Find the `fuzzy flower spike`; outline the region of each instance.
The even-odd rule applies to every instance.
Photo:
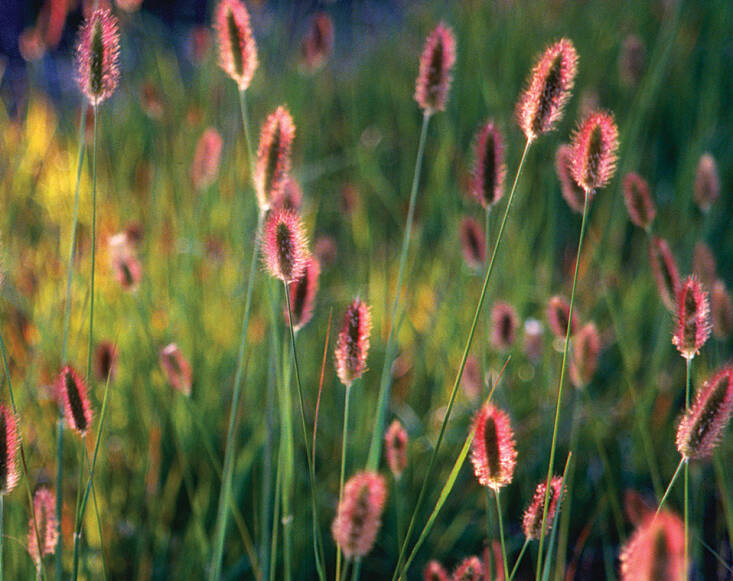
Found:
[[[656,580],[675,581],[683,581],[686,577],[684,570],[684,528],[683,523],[677,515],[666,510],[661,512],[655,517],[653,513],[646,516],[621,551],[620,559],[621,563],[621,581],[652,581]]]
[[[488,121],[480,128],[475,141],[475,157],[471,185],[471,194],[483,207],[488,209],[502,198],[504,191],[504,184],[506,172],[504,157],[504,140],[501,133],[493,121]]]
[[[513,432],[508,415],[488,402],[483,406],[474,419],[475,434],[473,439],[471,459],[476,477],[482,486],[488,486],[498,493],[499,489],[512,481],[517,455]]]
[[[616,165],[618,142],[618,130],[612,114],[604,112],[596,112],[589,115],[580,125],[574,136],[572,147],[571,170],[575,182],[585,191],[587,196],[591,196],[592,192],[605,186],[614,174]]]
[[[348,307],[344,316],[342,327],[338,337],[335,353],[336,370],[339,378],[345,386],[349,386],[365,372],[367,354],[370,346],[371,316],[370,310],[367,304],[357,297]]]
[[[219,62],[221,67],[237,84],[240,91],[245,91],[249,86],[258,64],[256,45],[251,30],[249,13],[243,3],[238,0],[224,0],[217,6],[214,18],[214,26],[218,38],[219,50]]]
[[[677,295],[677,325],[672,341],[685,359],[694,358],[711,334],[710,311],[708,294],[694,275],[690,276],[683,283]]]
[[[306,325],[312,319],[318,289],[320,270],[320,264],[317,258],[309,256],[306,261],[305,268],[302,275],[294,284],[290,285],[289,289],[293,320],[293,328],[296,332]],[[288,323],[289,315],[285,306],[284,316],[287,324]]]
[[[0,403],[0,495],[7,495],[14,489],[17,484],[19,477],[17,462],[17,454],[19,443],[17,424],[15,416],[11,410]]]
[[[49,489],[42,487],[35,492],[33,502],[34,519],[32,515],[29,522],[28,543],[28,550],[37,568],[40,569],[41,561],[44,555],[54,554],[58,538],[58,524],[55,515],[55,496]],[[39,549],[39,537],[41,546]]]
[[[332,524],[332,532],[334,539],[343,552],[347,559],[362,557],[371,551],[381,524],[381,518],[387,495],[386,485],[383,477],[375,472],[358,472],[345,483],[343,498],[338,506],[336,517]]]
[[[86,385],[77,372],[71,366],[66,365],[62,370],[57,379],[57,391],[64,404],[64,411],[68,425],[83,437],[86,433],[92,421],[92,413],[87,393],[87,389]]]
[[[262,251],[265,265],[270,274],[287,284],[301,278],[305,270],[309,254],[307,248],[307,239],[300,217],[295,212],[288,210],[279,210],[271,212],[265,225]]]
[[[451,72],[456,59],[456,43],[453,31],[442,22],[430,33],[427,39],[420,59],[419,74],[416,81],[415,100],[427,116],[439,111],[445,111],[451,80]]]
[[[291,149],[295,134],[295,127],[291,115],[284,106],[280,106],[271,114],[267,118],[261,131],[254,174],[254,182],[260,210],[264,211],[270,208],[274,200],[279,199],[285,186],[291,166]]]
[[[80,30],[76,54],[77,81],[82,91],[89,101],[95,107],[111,96],[118,84],[119,78],[119,34],[117,18],[107,9],[96,9],[89,18],[85,21]]]
[[[525,535],[528,540],[539,539],[541,534],[546,535],[552,527],[555,518],[557,514],[563,492],[563,478],[560,476],[554,476],[551,481],[550,486],[549,500],[545,524],[544,533],[542,530],[542,523],[544,500],[546,489],[546,484],[544,481],[539,483],[536,488],[532,501],[525,512],[523,518],[522,527]]]

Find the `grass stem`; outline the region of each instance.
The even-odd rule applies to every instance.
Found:
[[[502,557],[504,572],[504,578],[508,580],[509,576],[507,557],[504,534],[502,512],[500,502],[500,492],[497,488],[495,491],[494,489],[495,494],[498,518],[499,526],[500,537],[502,552]]]
[[[348,433],[349,413],[349,403],[350,399],[351,385],[347,385],[345,393],[344,413],[342,437],[342,443],[341,460],[339,486],[339,505],[341,502],[343,497],[343,493],[345,474],[345,465]],[[339,578],[339,575],[341,567],[341,551],[340,546],[337,545],[336,578]]]

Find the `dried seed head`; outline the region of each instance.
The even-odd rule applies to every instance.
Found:
[[[287,209],[300,212],[302,205],[303,197],[303,193],[300,186],[296,180],[288,175],[284,180],[283,185],[279,192],[274,194],[271,203],[271,209]]]
[[[718,443],[721,435],[727,425],[733,410],[733,366],[729,365],[716,373],[712,378],[705,382],[697,394],[695,402],[681,419],[677,429],[676,444],[681,455],[686,459],[693,459],[709,457]]]
[[[455,38],[451,29],[442,22],[430,33],[427,39],[420,59],[419,74],[416,81],[415,98],[419,106],[428,115],[445,110],[451,79],[451,73],[456,57],[456,45]]]
[[[601,344],[599,333],[594,323],[590,322],[582,327],[575,335],[573,342],[573,357],[570,367],[570,376],[571,380],[576,387],[580,388],[588,384],[591,380],[596,371]]]
[[[705,153],[701,157],[698,163],[694,187],[694,197],[695,201],[702,211],[707,212],[715,201],[718,199],[720,192],[720,185],[716,162],[713,156],[709,153]]]
[[[472,443],[472,450],[471,459],[476,477],[481,485],[489,487],[496,491],[511,482],[516,464],[516,451],[513,433],[508,415],[488,402],[479,410],[474,419],[475,434]]]
[[[176,343],[172,343],[161,349],[159,356],[159,361],[167,380],[173,388],[181,392],[187,397],[191,395],[192,379],[192,372],[191,365],[182,353],[179,347]]]
[[[335,352],[335,363],[338,377],[345,386],[349,386],[366,371],[366,360],[370,344],[371,320],[370,307],[358,297],[349,306],[345,313],[341,330],[338,337]]]
[[[271,275],[287,283],[295,281],[303,276],[309,254],[307,248],[307,240],[301,220],[298,214],[289,210],[275,210],[269,214],[265,225],[262,249],[265,265]]]
[[[290,301],[293,319],[293,328],[296,332],[306,325],[312,318],[319,285],[320,265],[317,258],[311,256],[307,256],[305,268],[302,275],[299,279],[289,286]],[[284,317],[287,325],[289,323],[289,316],[286,305],[284,308]]]
[[[85,21],[80,30],[76,53],[76,71],[77,81],[82,91],[92,105],[96,106],[111,96],[117,86],[119,79],[119,34],[117,18],[107,9],[99,9],[95,10],[89,18]]]
[[[683,356],[688,359],[694,358],[711,334],[710,310],[708,294],[694,276],[690,276],[684,282],[677,295],[677,326],[672,341]]]
[[[618,129],[612,114],[604,112],[596,112],[591,114],[581,123],[573,137],[572,150],[571,170],[573,177],[577,184],[585,190],[589,196],[592,192],[606,185],[615,172],[618,146]]]
[[[501,133],[492,120],[488,121],[480,128],[475,141],[474,163],[470,188],[473,196],[484,208],[489,208],[503,197],[506,171],[504,155],[504,140]]]
[[[733,306],[730,295],[727,290],[725,284],[722,280],[717,280],[712,284],[711,299],[711,313],[713,332],[715,337],[722,340],[728,338],[733,328]]]
[[[693,259],[693,273],[698,276],[699,280],[708,288],[712,287],[713,283],[717,278],[716,260],[709,246],[704,241],[698,241],[695,245]]]
[[[648,515],[636,529],[632,537],[622,548],[620,557],[621,565],[621,581],[683,581],[686,577],[684,570],[684,525],[679,517],[667,510],[663,510],[656,517],[652,514]]]
[[[483,565],[480,559],[476,556],[472,556],[463,560],[454,571],[452,577],[452,581],[479,581],[483,578],[484,570]]]
[[[448,574],[441,564],[441,563],[436,560],[431,560],[427,565],[424,570],[423,577],[424,581],[449,581]]]
[[[483,230],[476,220],[471,217],[467,216],[462,219],[460,227],[460,233],[461,245],[466,263],[471,269],[479,269],[486,261],[486,238]]]
[[[631,172],[626,175],[623,180],[624,201],[631,221],[635,225],[648,231],[656,215],[656,209],[654,203],[651,198],[648,185],[645,180],[635,173]]]
[[[406,430],[398,420],[394,420],[385,433],[385,448],[388,464],[393,475],[396,480],[400,478],[407,465],[407,454],[408,436]]]
[[[495,348],[499,350],[507,350],[511,348],[514,342],[519,323],[517,315],[513,306],[505,302],[497,301],[493,306],[491,311],[492,329],[492,343]]]
[[[546,535],[551,529],[557,514],[563,493],[563,478],[559,476],[553,476],[550,482],[550,487],[548,499],[548,505],[544,531],[542,529],[542,521],[546,488],[546,484],[544,481],[539,483],[536,488],[532,501],[524,513],[522,526],[526,538],[530,540],[540,538],[540,535]]]
[[[301,56],[303,65],[308,69],[314,71],[321,68],[327,61],[333,51],[334,37],[333,21],[327,13],[317,13],[312,19],[308,31],[302,41],[301,48]]]
[[[222,0],[217,6],[214,18],[214,27],[218,38],[219,50],[219,61],[221,68],[238,84],[240,92],[246,90],[249,86],[254,73],[258,65],[257,50],[251,29],[249,13],[243,3],[238,0]]]
[[[530,318],[525,321],[524,328],[524,350],[528,358],[533,362],[537,362],[540,358],[542,354],[544,329],[542,323],[536,319]]]
[[[517,120],[528,141],[533,141],[540,135],[551,131],[562,116],[564,108],[570,97],[577,69],[578,55],[571,41],[563,38],[546,49],[536,62],[526,88],[520,97],[516,109]]]
[[[628,86],[636,86],[642,78],[646,64],[646,51],[643,43],[639,37],[633,34],[629,34],[624,40],[619,58],[619,75],[622,83]]]
[[[218,173],[222,146],[222,138],[216,129],[210,127],[205,130],[197,144],[191,168],[191,176],[194,187],[199,190],[204,189],[211,185],[216,179]]]
[[[561,185],[561,192],[563,197],[571,209],[578,213],[582,213],[584,208],[585,192],[575,181],[572,176],[570,167],[572,156],[572,147],[567,144],[563,144],[557,150],[555,160],[555,165],[556,173]]]
[[[28,550],[38,570],[44,555],[54,554],[58,538],[58,525],[55,514],[55,497],[47,488],[43,487],[35,491],[33,509],[35,517],[31,516],[29,521],[28,544]],[[42,545],[40,551],[38,545],[39,538]]]
[[[569,312],[570,306],[567,300],[563,296],[555,295],[549,299],[546,313],[549,329],[558,339],[565,339],[568,330]],[[574,335],[577,329],[577,312],[574,312],[572,322],[570,328],[570,336]]]
[[[19,437],[16,418],[13,412],[3,404],[0,404],[0,496],[9,494],[15,487],[19,479],[19,474],[17,462],[17,453],[19,445]]]
[[[87,393],[87,387],[78,374],[71,366],[66,365],[62,370],[57,379],[57,393],[63,402],[66,419],[69,426],[83,437],[91,424],[92,418],[92,413]]]
[[[295,134],[295,127],[291,115],[285,107],[281,106],[267,117],[261,131],[254,177],[255,187],[260,208],[264,210],[269,208],[273,200],[280,196],[291,166],[291,149]]]
[[[332,533],[335,541],[342,551],[347,559],[355,557],[363,557],[371,551],[381,524],[381,517],[386,499],[387,493],[386,485],[383,477],[375,472],[364,471],[352,476],[345,484],[342,499],[338,506],[336,517],[332,524]]]
[[[117,349],[113,343],[109,341],[102,341],[97,346],[95,350],[94,361],[94,365],[95,373],[99,381],[104,382],[108,380],[112,382],[116,374],[118,355]]]
[[[658,237],[653,237],[650,241],[649,254],[651,266],[658,289],[662,301],[669,310],[675,311],[675,298],[680,285],[680,277],[676,262],[672,253],[666,240]]]

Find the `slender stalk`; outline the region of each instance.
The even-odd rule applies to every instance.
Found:
[[[4,580],[3,552],[3,540],[4,532],[3,525],[4,499],[4,495],[0,495],[0,581]]]
[[[686,577],[689,570],[689,466],[688,462],[684,462],[684,549],[684,573]],[[689,412],[690,404],[690,379],[692,358],[686,358],[686,385],[685,398],[686,412]]]
[[[367,468],[371,470],[377,470],[381,454],[382,438],[387,408],[389,400],[392,361],[394,356],[394,343],[398,310],[414,217],[414,213],[428,126],[431,115],[426,113],[423,118],[412,184],[406,225],[403,237],[395,295],[390,316],[389,331],[380,383],[375,421],[367,463]]]
[[[467,359],[475,332],[478,320],[491,276],[509,212],[526,157],[528,151],[532,142],[528,140],[523,151],[522,155],[499,229],[489,265],[484,281],[473,319],[454,384],[452,388],[449,400],[436,443],[433,449],[426,473],[402,546],[395,571],[395,576],[400,571],[406,555],[406,551],[415,522],[430,480],[438,452],[441,445]]]
[[[343,493],[345,470],[345,466],[347,443],[348,433],[349,411],[349,404],[350,398],[351,386],[350,384],[346,386],[344,410],[344,414],[342,438],[342,448],[339,487],[339,505],[341,502],[343,497]],[[341,550],[339,545],[337,544],[336,578],[338,579],[341,567]]]
[[[247,111],[246,96],[246,90],[239,90],[239,101],[245,139],[248,155],[249,170],[253,172],[254,162],[254,158],[249,126],[249,119]]]
[[[502,556],[504,571],[504,578],[507,579],[509,578],[509,573],[508,569],[507,556],[505,544],[503,525],[502,514],[500,502],[500,492],[497,488],[495,491],[494,489],[495,494],[497,510],[499,525],[500,537],[502,552]]]
[[[563,353],[554,421],[550,456],[546,481],[542,521],[539,538],[539,549],[536,573],[536,580],[539,581],[542,570],[544,535],[549,501],[549,494],[556,449],[559,418],[570,337],[572,326],[572,319],[577,281],[583,240],[586,228],[589,199],[592,193],[586,190],[585,194],[582,220],[571,293],[566,334]]]
[[[94,131],[93,146],[92,179],[92,236],[91,259],[90,290],[90,307],[89,328],[88,347],[87,366],[86,373],[87,381],[91,383],[91,364],[93,348],[94,299],[95,295],[95,275],[96,253],[96,203],[97,169],[97,147],[98,125],[98,106],[94,106]]]
[[[77,489],[77,496],[75,512],[74,530],[73,541],[73,562],[72,579],[77,580],[80,545],[82,521],[80,521],[80,510],[83,484],[84,452],[85,445],[83,435],[80,441],[79,458],[79,473]]]
[[[660,501],[656,511],[655,515],[658,515],[662,508],[675,482],[678,477],[683,465],[687,463],[683,456],[680,461],[661,500]]]
[[[528,545],[529,545],[530,539],[526,538],[521,550],[519,554],[512,570],[507,579],[507,581],[512,581]]]

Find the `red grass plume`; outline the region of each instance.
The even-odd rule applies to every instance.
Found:
[[[614,174],[616,166],[618,143],[618,129],[612,114],[605,112],[596,112],[589,115],[581,124],[574,134],[572,145],[571,170],[573,177],[577,184],[585,190],[587,196],[591,196],[593,191],[605,186]]]
[[[307,240],[302,222],[298,214],[289,210],[277,210],[270,213],[265,224],[262,249],[265,266],[272,276],[278,278],[287,284],[301,278],[305,270],[309,256],[307,245]]]
[[[475,416],[474,421],[475,432],[472,444],[471,459],[476,477],[482,486],[488,486],[498,493],[499,489],[512,481],[517,455],[512,427],[508,415],[503,411],[487,402]]]
[[[306,325],[312,318],[314,310],[316,298],[319,286],[320,266],[318,259],[312,256],[308,256],[306,260],[305,268],[301,277],[292,284],[289,285],[290,301],[293,320],[293,328],[296,332]],[[284,308],[284,315],[286,323],[289,323],[289,316],[286,305]]]
[[[582,213],[584,205],[585,192],[574,180],[571,173],[572,147],[568,144],[564,144],[557,148],[555,163],[556,174],[560,182],[562,195],[570,208],[577,213]]]
[[[715,201],[718,199],[720,192],[720,184],[717,167],[714,157],[710,153],[705,153],[701,157],[698,163],[694,186],[694,200],[703,212],[707,212]]]
[[[76,371],[70,365],[66,365],[58,376],[56,384],[57,392],[63,403],[66,420],[69,426],[83,437],[86,433],[92,421],[92,413],[87,393],[87,386]]]
[[[531,502],[525,512],[523,517],[522,528],[527,539],[539,539],[541,534],[544,536],[550,531],[557,516],[563,493],[563,478],[559,476],[553,476],[550,482],[550,487],[544,532],[542,528],[542,521],[544,506],[544,501],[546,490],[546,484],[544,481],[538,484]]]
[[[387,488],[383,477],[375,472],[363,471],[353,476],[345,483],[343,497],[338,506],[336,517],[332,524],[332,533],[335,541],[348,560],[354,557],[363,557],[371,551],[381,524],[381,518],[387,495]]]
[[[169,384],[175,389],[187,396],[191,396],[192,380],[192,371],[191,366],[176,343],[172,343],[161,349],[159,356],[159,362]]]
[[[385,451],[389,467],[395,479],[399,479],[407,466],[407,456],[408,434],[404,427],[396,418],[389,427],[385,434]]]
[[[243,3],[238,0],[223,0],[217,6],[214,17],[214,27],[218,38],[219,52],[219,63],[221,67],[237,84],[240,91],[245,91],[249,86],[258,64],[257,49],[251,30],[249,13]]]
[[[349,386],[366,371],[366,359],[370,345],[371,319],[371,314],[369,306],[357,296],[346,310],[335,350],[335,362],[337,374],[340,380],[345,386]]]
[[[650,262],[660,297],[665,305],[669,310],[675,310],[677,292],[680,286],[680,280],[679,271],[674,257],[666,240],[658,237],[653,237],[650,242],[649,252]]]
[[[672,341],[685,359],[694,358],[711,334],[710,310],[708,294],[694,275],[687,278],[679,290],[677,297],[677,322]]]
[[[516,108],[517,121],[529,142],[534,141],[539,135],[552,131],[562,116],[564,107],[569,100],[577,70],[578,55],[571,41],[563,38],[546,49],[536,62],[528,81],[527,86],[518,101]]]
[[[733,304],[729,293],[726,288],[725,283],[721,280],[717,280],[712,284],[711,299],[711,313],[713,333],[715,337],[722,340],[727,338],[730,334],[733,327]]]
[[[492,343],[495,348],[499,350],[507,350],[511,348],[516,337],[517,330],[519,323],[518,317],[514,308],[511,304],[501,301],[497,301],[493,306],[491,311],[492,329]]]
[[[14,489],[18,482],[19,478],[19,472],[17,462],[17,455],[19,444],[19,437],[17,423],[14,413],[9,408],[0,403],[0,496],[7,495]]]
[[[601,345],[600,335],[594,323],[590,322],[583,326],[575,335],[573,342],[573,357],[570,367],[570,377],[572,382],[577,388],[581,388],[589,383],[596,372]]]
[[[470,188],[472,196],[485,208],[489,208],[503,197],[506,172],[504,148],[504,139],[501,133],[493,121],[488,121],[479,129],[475,142],[474,163]]]
[[[479,581],[483,578],[484,568],[482,562],[477,556],[472,556],[463,560],[456,568],[453,573],[452,578],[453,581]]]
[[[291,149],[295,134],[295,126],[289,112],[284,106],[280,106],[271,114],[267,118],[261,131],[254,176],[255,187],[259,206],[262,211],[269,208],[273,200],[280,195],[291,167]]]
[[[448,574],[444,568],[441,563],[436,560],[431,560],[424,569],[423,576],[424,581],[449,581],[449,577]]]
[[[271,209],[289,209],[298,212],[301,210],[303,199],[303,192],[298,182],[291,176],[286,176],[281,189],[277,192],[275,192],[271,201]]]
[[[670,511],[664,510],[655,517],[653,513],[646,516],[643,521],[636,529],[633,535],[621,550],[621,581],[683,581],[686,577],[684,569],[684,526],[680,518]]]
[[[727,365],[706,382],[697,394],[695,402],[682,418],[678,426],[676,438],[677,447],[681,455],[686,459],[692,459],[709,457],[720,439],[722,433],[727,425],[733,410],[733,365]]]
[[[334,39],[334,33],[333,22],[330,16],[325,13],[318,13],[313,17],[309,28],[301,43],[301,56],[303,65],[309,70],[314,71],[324,66],[333,51]]]
[[[636,173],[630,172],[624,177],[623,182],[624,201],[632,223],[639,227],[649,231],[656,215],[656,209],[653,200],[652,200],[647,182]]]
[[[467,216],[462,219],[460,227],[460,237],[462,250],[467,266],[472,269],[479,269],[486,261],[486,240],[484,231],[477,221],[471,217]]]
[[[92,105],[96,106],[111,96],[119,82],[119,34],[117,18],[107,9],[100,9],[95,10],[89,18],[85,21],[80,30],[76,53],[76,75],[77,81],[82,91]]]
[[[204,189],[209,186],[215,181],[218,174],[223,140],[216,129],[210,127],[205,130],[197,144],[191,168],[191,176],[193,184],[196,189]]]
[[[116,374],[118,358],[118,354],[116,346],[110,341],[102,341],[96,347],[94,354],[94,366],[95,374],[99,381],[104,382],[108,380],[112,382]]]
[[[42,487],[35,491],[33,503],[34,519],[32,515],[29,521],[28,542],[28,550],[37,568],[40,568],[41,560],[45,555],[54,554],[58,538],[58,525],[55,514],[55,496],[48,488]],[[39,538],[41,545],[39,550]]]
[[[420,60],[419,72],[416,82],[415,99],[426,115],[445,110],[451,81],[451,71],[456,61],[456,43],[453,31],[442,21],[430,34],[426,40]]]
[[[568,330],[569,314],[570,307],[568,302],[563,296],[555,295],[549,299],[546,312],[547,319],[550,330],[558,339],[565,339]],[[577,315],[574,311],[572,322],[570,326],[570,335],[573,336],[577,329]]]

